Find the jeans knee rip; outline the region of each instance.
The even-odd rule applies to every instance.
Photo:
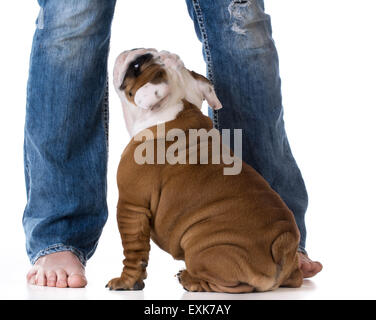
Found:
[[[233,31],[238,35],[244,36],[248,38],[248,43],[250,47],[255,48],[264,46],[268,39],[267,27],[265,21],[269,21],[269,17],[260,7],[257,0],[248,0],[244,1],[238,0],[233,0],[230,4],[228,8],[229,14],[230,12],[231,29]]]

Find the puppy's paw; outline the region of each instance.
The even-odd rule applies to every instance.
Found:
[[[186,290],[192,292],[199,292],[208,291],[203,288],[201,283],[200,280],[194,278],[189,274],[187,270],[182,270],[176,275],[180,283],[183,287]]]
[[[105,286],[111,290],[123,291],[130,290],[142,290],[145,286],[143,281],[142,280],[134,281],[133,279],[120,277],[121,278],[115,278],[108,282],[109,283]]]

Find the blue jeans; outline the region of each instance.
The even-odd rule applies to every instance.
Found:
[[[24,154],[27,203],[23,218],[28,256],[33,264],[41,256],[60,251],[73,251],[84,265],[94,252],[108,215],[106,199],[106,183],[108,148],[108,108],[107,61],[112,21],[116,0],[39,0],[41,10],[38,19],[32,47],[27,95]],[[208,77],[212,80],[224,108],[210,115],[218,128],[243,128],[243,159],[259,171],[284,200],[293,212],[301,234],[300,250],[304,251],[306,234],[304,220],[307,203],[307,194],[302,177],[290,150],[284,127],[277,53],[271,35],[270,19],[263,11],[263,1],[209,0],[186,0],[189,13],[193,20],[196,32],[203,45],[204,58],[207,64]]]

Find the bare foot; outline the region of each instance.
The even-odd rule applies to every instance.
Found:
[[[309,278],[314,276],[318,273],[323,269],[323,267],[321,263],[317,261],[313,261],[305,254],[301,252],[300,251],[298,255],[299,257],[299,265],[302,272],[304,278]]]
[[[27,275],[27,280],[29,284],[41,286],[64,288],[68,287],[73,288],[81,288],[86,286],[87,282],[85,275],[85,271],[84,267],[79,260],[76,255],[69,251],[63,251],[61,252],[53,253],[39,258]]]

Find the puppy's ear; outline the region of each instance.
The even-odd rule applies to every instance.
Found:
[[[197,87],[199,91],[202,95],[202,99],[205,99],[213,110],[218,110],[222,108],[222,104],[221,103],[216,95],[214,88],[210,80],[209,80],[205,77],[204,76],[193,71],[190,71],[190,72],[192,76],[196,81]]]
[[[134,99],[135,104],[139,107],[145,109],[153,109],[159,106],[163,99],[169,95],[170,91],[169,85],[168,85],[166,72],[162,68],[153,76],[152,80],[148,82],[137,90]]]

